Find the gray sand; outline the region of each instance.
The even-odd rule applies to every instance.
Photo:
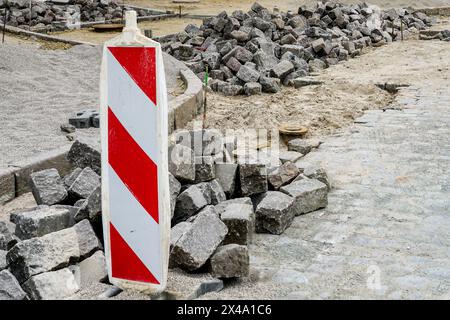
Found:
[[[60,124],[67,122],[69,117],[78,111],[89,109],[99,109],[99,79],[101,55],[101,47],[75,46],[67,50],[43,50],[34,45],[26,44],[9,44],[0,45],[0,167],[5,167],[25,158],[72,143],[60,129]],[[169,99],[182,91],[178,77],[178,71],[172,62],[166,64]],[[98,129],[82,129],[75,132],[75,137],[83,137],[100,140]]]

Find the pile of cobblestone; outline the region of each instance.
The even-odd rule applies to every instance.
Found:
[[[188,272],[205,272],[216,278],[225,279],[245,277],[249,275],[249,248],[254,232],[280,234],[288,228],[296,216],[325,207],[330,186],[325,172],[321,168],[313,166],[303,167],[297,161],[319,145],[312,141],[299,139],[289,141],[289,151],[271,155],[264,151],[258,152],[256,157],[247,155],[235,158],[238,143],[237,139],[224,138],[216,130],[194,130],[175,133],[175,141],[169,148],[169,179],[172,223],[169,268],[178,268]],[[95,282],[107,282],[107,274],[102,242],[101,203],[101,154],[98,147],[77,140],[73,144],[67,156],[75,169],[62,178],[56,169],[48,169],[30,174],[30,186],[38,207],[12,213],[9,221],[0,221],[0,299],[59,299],[71,297],[84,287]]]
[[[318,3],[314,9],[300,7],[297,13],[289,11],[285,13],[276,11],[271,12],[257,3],[253,4],[249,12],[238,10],[229,15],[225,11],[214,17],[205,19],[200,27],[190,24],[180,33],[159,38],[164,50],[178,59],[182,60],[203,80],[207,68],[212,79],[209,84],[212,89],[226,95],[255,94],[262,92],[274,93],[280,90],[280,85],[293,85],[295,80],[362,53],[362,49],[369,46],[379,46],[399,39],[411,33],[424,29],[431,24],[431,20],[424,13],[406,9],[391,9],[384,12],[376,6],[365,4],[345,5],[332,1],[323,1]]]
[[[82,22],[102,22],[117,18],[122,18],[123,8],[116,0],[65,0],[43,1],[32,1],[30,10],[30,0],[0,0],[0,21],[3,21],[6,9],[7,13],[7,24],[16,27],[27,29],[31,26],[33,30],[45,30],[49,31],[60,30],[73,27]],[[138,10],[137,14],[140,16],[145,16],[149,14],[144,10]]]

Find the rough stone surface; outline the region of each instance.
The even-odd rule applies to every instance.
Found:
[[[179,266],[188,270],[195,270],[203,266],[225,237],[228,230],[224,223],[214,214],[204,214],[198,216],[194,221],[190,229],[177,241],[172,250],[172,255],[173,259]]]
[[[80,288],[76,281],[74,274],[67,268],[65,268],[60,270],[39,274],[32,277],[23,284],[24,289],[27,291],[31,299],[36,300],[55,300],[67,298],[77,292]]]
[[[255,218],[254,216],[253,205],[248,203],[243,203],[225,201],[228,203],[220,208],[219,209],[221,220],[224,222],[228,229],[228,232],[222,244],[236,243],[237,244],[246,245],[251,242],[252,236],[254,229],[254,224]]]
[[[268,180],[271,186],[276,190],[277,190],[282,186],[287,184],[293,180],[300,173],[299,170],[295,164],[291,162],[285,162],[284,164],[272,171],[268,174]]]
[[[268,188],[267,177],[267,170],[265,164],[247,162],[239,164],[239,170],[240,192],[242,196],[248,196],[260,193],[266,192]]]
[[[252,201],[250,197],[242,197],[240,198],[236,198],[227,200],[215,205],[215,209],[219,216],[223,213],[226,208],[231,204],[242,204],[253,205]]]
[[[203,190],[196,185],[192,185],[182,192],[181,192],[177,198],[174,216],[175,221],[180,221],[184,220],[188,218],[196,213],[208,204],[208,200],[205,196]]]
[[[49,233],[58,231],[73,226],[75,222],[72,214],[69,209],[53,207],[42,206],[34,209],[15,214],[15,234],[21,239],[28,239],[42,236]]]
[[[8,264],[6,258],[7,251],[1,250],[0,251],[0,271],[2,271],[2,270],[7,268]]]
[[[215,167],[213,157],[209,156],[203,156],[199,157],[195,157],[195,183],[203,182],[205,181],[209,181],[215,178]]]
[[[102,206],[102,202],[101,185],[98,185],[87,198],[87,199],[80,203],[78,208],[74,216],[75,221],[78,222],[84,219],[89,219],[90,221],[94,221],[100,218],[101,214]]]
[[[94,170],[97,174],[101,175],[101,155],[99,147],[94,146],[91,144],[80,140],[76,140],[72,145],[71,149],[69,151],[67,156],[68,160],[72,163],[77,167],[82,168],[89,167]]]
[[[256,82],[249,82],[244,85],[244,91],[246,95],[251,96],[249,95],[254,95],[261,94],[262,91],[262,87],[260,83]]]
[[[299,139],[294,139],[289,141],[288,144],[288,150],[291,151],[295,151],[303,154],[304,155],[310,152],[313,147],[313,146],[309,140],[302,139],[298,138]]]
[[[90,167],[86,167],[81,171],[68,189],[69,194],[73,197],[78,198],[84,198],[84,199],[88,198],[91,194],[100,184],[100,178]]]
[[[233,163],[216,163],[215,168],[216,178],[222,187],[223,191],[228,199],[232,197],[235,193],[236,181],[236,176],[238,165]]]
[[[282,188],[279,190],[294,198],[294,203],[293,208],[295,215],[299,215],[313,211],[322,208],[326,207],[327,203],[327,196],[328,190],[326,185],[318,180],[314,179],[305,178],[294,182]]]
[[[173,247],[184,234],[185,233],[191,228],[192,224],[191,222],[184,221],[177,224],[171,228],[170,241],[170,249],[171,251]]]
[[[244,277],[249,274],[249,255],[247,246],[240,245],[234,244],[227,244],[229,245],[220,246],[211,258],[211,272],[213,276],[220,278],[229,278]]]
[[[282,163],[289,161],[294,163],[302,157],[303,157],[303,154],[299,152],[293,151],[280,151],[279,157]]]
[[[195,181],[195,170],[194,153],[192,149],[188,147],[178,144],[177,144],[170,147],[168,152],[169,160],[169,172],[173,174],[176,179],[183,183],[187,183]]]
[[[72,227],[45,235],[41,237],[25,240],[15,245],[7,254],[7,258],[11,271],[21,283],[34,275],[50,271],[64,267],[73,262],[88,256],[95,251],[102,247],[88,220],[83,220]]]
[[[283,60],[274,67],[272,68],[270,72],[272,77],[278,78],[282,80],[290,73],[295,69],[294,65],[289,61],[285,60]]]
[[[11,272],[7,270],[2,270],[4,271],[0,271],[0,300],[27,300],[27,294],[24,292],[19,283],[16,279],[11,273]]]
[[[328,190],[332,189],[331,188],[331,185],[327,175],[325,171],[322,167],[312,164],[314,165],[309,165],[304,168],[303,173],[305,176],[311,179],[316,179],[323,183],[327,185]]]
[[[12,247],[17,243],[19,239],[15,236],[15,224],[9,221],[3,220],[5,221],[0,221],[0,250],[8,250]]]
[[[293,205],[294,199],[291,197],[279,191],[269,191],[262,195],[256,207],[255,215],[256,219],[256,231],[262,233],[266,232],[274,234],[281,234],[290,226],[295,216],[295,213],[293,209]]]
[[[48,169],[37,172],[30,174],[30,180],[32,192],[37,204],[42,204],[51,205],[63,202],[68,196],[67,192],[63,185],[61,177],[56,169]]]
[[[76,282],[80,288],[87,287],[93,283],[97,283],[103,281],[108,277],[107,270],[106,259],[104,254],[100,249],[91,256],[78,263],[75,268],[71,270],[74,274]]]
[[[208,187],[210,191],[211,205],[216,205],[221,202],[226,200],[226,196],[223,189],[221,185],[218,181],[219,180],[215,179],[208,182]]]
[[[181,184],[169,171],[169,184],[170,198],[171,218],[173,218],[175,210],[177,196],[179,195],[181,188]]]
[[[74,170],[63,178],[64,185],[66,188],[66,189],[70,187],[76,179],[78,176],[82,171],[82,169],[80,168],[75,168]]]

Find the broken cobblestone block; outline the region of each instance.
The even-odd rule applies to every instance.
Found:
[[[22,212],[16,214],[15,220],[16,224],[15,231],[16,236],[23,240],[42,236],[46,234],[68,228],[73,226],[75,222],[72,214],[68,209],[53,207],[48,207],[38,207],[33,210],[29,210]]]
[[[179,195],[181,188],[181,184],[170,172],[169,175],[169,182],[170,200],[171,218],[173,218],[175,210],[177,196]]]
[[[169,154],[168,152],[169,160],[169,172],[173,174],[176,179],[183,183],[187,183],[195,181],[195,170],[194,153],[192,149],[188,147],[179,144],[175,144],[169,148]]]
[[[282,186],[287,184],[294,180],[296,176],[300,173],[299,170],[296,165],[291,162],[285,162],[284,164],[272,171],[268,174],[268,180],[271,186],[276,190],[277,190]]]
[[[249,255],[247,246],[234,244],[229,244],[227,245],[220,246],[211,258],[210,262],[211,264],[211,273],[214,277],[223,278],[235,278],[244,277],[248,276],[249,272]]]
[[[74,170],[63,178],[63,182],[66,189],[70,187],[76,179],[78,176],[82,171],[82,169],[80,168],[75,168]]]
[[[23,286],[25,290],[33,300],[54,300],[67,298],[76,293],[80,288],[76,281],[73,273],[67,268],[65,268],[57,271],[47,272],[33,276],[24,283]]]
[[[244,85],[244,91],[247,96],[261,94],[262,90],[262,87],[260,83],[256,82],[249,82]]]
[[[282,80],[290,73],[294,71],[295,69],[294,65],[289,61],[287,60],[283,60],[270,70],[270,72],[271,76]]]
[[[219,89],[222,94],[226,96],[235,96],[240,94],[243,92],[243,88],[241,85],[233,84],[226,84],[220,87],[222,88]]]
[[[220,184],[217,179],[215,179],[208,182],[209,187],[210,191],[211,202],[209,202],[213,205],[216,205],[221,202],[226,200],[226,196],[221,185]]]
[[[28,300],[27,294],[24,292],[19,283],[10,271],[6,270],[2,270],[4,271],[0,271],[0,300]]]
[[[210,156],[203,156],[199,157],[195,157],[195,183],[203,182],[205,181],[209,181],[215,178],[215,167],[213,158]]]
[[[101,185],[98,185],[94,190],[87,198],[78,208],[75,214],[74,219],[77,223],[78,222],[84,219],[88,219],[92,222],[99,218],[102,208],[102,204]]]
[[[171,255],[175,263],[179,266],[190,271],[196,270],[197,269],[204,265],[225,237],[228,231],[226,225],[214,214],[202,214],[197,217],[192,224],[191,228],[179,239],[173,247]]]
[[[250,82],[257,82],[260,76],[260,73],[257,71],[245,65],[244,65],[240,67],[239,70],[236,75],[238,78],[247,83]]]
[[[20,283],[25,281],[34,275],[54,270],[66,266],[70,263],[86,257],[97,250],[102,248],[101,244],[88,220],[83,220],[72,227],[55,232],[39,237],[25,240],[16,244],[7,254],[7,258],[11,271]]]
[[[236,243],[237,244],[246,245],[251,242],[254,225],[254,213],[252,204],[244,203],[239,203],[235,202],[233,203],[229,203],[225,206],[219,209],[220,213],[221,220],[224,222],[228,229],[228,232],[222,244]]]
[[[287,161],[294,163],[302,157],[303,157],[303,154],[299,152],[293,151],[281,151],[279,154],[279,158],[282,163],[289,162]]]
[[[256,194],[265,192],[268,190],[267,175],[267,170],[265,165],[260,163],[249,162],[239,164],[239,170],[240,192],[242,196],[248,196]]]
[[[282,234],[291,224],[295,216],[293,208],[294,198],[291,197],[279,191],[269,191],[259,197],[255,212],[256,224],[256,232],[263,233]]]
[[[30,181],[32,192],[37,204],[51,205],[63,202],[68,196],[67,192],[63,185],[61,177],[56,169],[48,169],[37,172],[30,174]]]
[[[215,209],[219,216],[223,213],[226,208],[231,204],[241,204],[252,205],[253,207],[253,204],[250,197],[243,197],[239,198],[236,198],[227,200],[215,205]]]
[[[13,247],[19,240],[15,235],[15,224],[9,221],[3,220],[4,221],[0,221],[0,250],[6,250],[6,251]]]
[[[280,191],[294,198],[293,210],[295,213],[295,215],[299,215],[317,210],[326,207],[327,203],[327,196],[328,190],[327,186],[323,183],[315,179],[304,178],[300,180],[295,181],[288,185],[281,188],[280,187]]]
[[[301,153],[305,155],[310,152],[315,145],[314,143],[308,140],[307,140],[299,138],[291,140],[288,143],[288,149],[289,151],[293,151]]]
[[[262,86],[262,91],[266,93],[276,93],[281,90],[281,84],[280,79],[268,77],[261,77],[259,82]]]
[[[190,185],[187,189],[180,193],[178,197],[177,197],[174,216],[174,221],[181,221],[185,220],[196,213],[208,204],[208,200],[204,193],[205,191],[196,185]]]
[[[99,283],[107,278],[107,272],[106,259],[104,254],[101,250],[97,250],[94,254],[80,262],[76,265],[68,267],[71,270],[75,277],[76,282],[81,289],[94,283]]]
[[[307,177],[311,179],[316,179],[323,183],[327,185],[328,190],[332,189],[331,188],[331,185],[329,181],[328,177],[324,169],[321,167],[317,165],[309,165],[304,168],[303,174]]]
[[[96,147],[89,143],[80,141],[81,140],[76,140],[72,145],[68,153],[67,157],[69,161],[77,167],[82,168],[89,167],[93,170],[100,175],[101,173],[101,157],[100,148]]]
[[[191,222],[184,221],[177,224],[171,228],[170,239],[170,251],[171,251],[173,247],[182,236],[191,228],[192,224]]]
[[[220,185],[221,185],[224,192],[226,196],[229,200],[234,194],[235,192],[236,180],[236,176],[238,165],[233,163],[216,163],[215,166],[216,178]]]
[[[95,173],[90,167],[85,167],[79,174],[72,184],[68,189],[69,194],[73,197],[77,199],[82,198],[86,199],[100,184],[100,176]]]

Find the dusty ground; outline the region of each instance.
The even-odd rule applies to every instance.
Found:
[[[75,46],[66,50],[44,50],[39,47],[50,48],[58,47],[58,44],[41,42],[35,44],[26,39],[12,37],[8,37],[4,45],[0,45],[0,167],[8,166],[19,160],[72,143],[60,129],[60,125],[67,122],[69,117],[82,110],[98,108],[101,47]],[[166,65],[166,74],[169,101],[184,91],[183,83],[179,77],[176,65],[168,61]],[[84,137],[90,139],[99,139],[99,129],[90,128],[76,131],[75,137]]]
[[[248,10],[255,1],[253,0],[202,0],[198,3],[186,4],[177,4],[173,3],[172,0],[130,0],[128,3],[145,7],[163,10],[175,10],[177,13],[180,5],[182,8],[182,12],[188,12],[192,14],[216,14],[224,10],[230,12],[240,9],[243,10]],[[367,2],[384,8],[399,7],[405,7],[410,6],[415,8],[436,7],[450,6],[449,0],[372,0]],[[313,6],[317,1],[315,0],[281,0],[277,1],[267,0],[256,1],[270,10],[275,6],[285,11],[290,10],[296,10],[301,5]],[[351,4],[357,2],[354,0],[340,0],[339,2],[347,4]]]
[[[177,18],[171,18],[166,20],[154,21],[148,21],[140,22],[138,25],[141,30],[147,29],[151,29],[154,37],[180,32],[184,29],[186,25],[191,23],[197,25],[201,25],[201,20],[197,19]],[[95,32],[91,27],[86,29],[76,30],[61,32],[52,33],[52,34],[61,38],[82,41],[97,44],[102,43],[118,35],[118,32]]]

